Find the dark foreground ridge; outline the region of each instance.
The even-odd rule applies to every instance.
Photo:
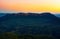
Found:
[[[35,13],[23,13],[11,14],[7,14],[4,16],[0,17],[0,34],[1,34],[0,38],[2,39],[60,39],[60,18],[59,18],[54,15],[50,13],[46,13],[48,12],[39,14]],[[9,38],[9,37],[10,37],[11,38]]]

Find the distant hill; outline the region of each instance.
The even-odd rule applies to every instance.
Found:
[[[60,18],[59,18],[54,15],[50,13],[46,13],[48,12],[39,14],[35,13],[24,13],[10,14],[6,14],[5,16],[1,17],[0,18],[0,32],[13,32],[13,31],[18,33],[21,34],[34,34],[32,35],[39,34],[46,34],[47,35],[52,34],[54,36],[58,37],[60,34]]]
[[[60,18],[60,14],[56,14],[54,15]]]
[[[0,17],[5,16],[7,14],[3,13],[0,13]]]

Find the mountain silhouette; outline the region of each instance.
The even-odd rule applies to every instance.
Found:
[[[47,34],[45,35],[49,34],[53,34],[51,35],[58,37],[60,34],[60,18],[59,18],[54,15],[50,13],[45,12],[45,13],[38,14],[36,13],[24,13],[10,14],[6,14],[5,16],[1,17],[0,18],[0,32],[12,32],[12,31],[16,32],[20,34]]]

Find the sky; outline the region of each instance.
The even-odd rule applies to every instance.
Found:
[[[10,12],[8,13],[17,12],[47,12],[60,13],[60,0],[0,0],[0,13],[5,13],[8,12],[6,13]]]

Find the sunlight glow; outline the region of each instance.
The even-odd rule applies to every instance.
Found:
[[[20,11],[23,12],[60,12],[60,0],[0,0],[0,9],[4,9],[12,11],[11,10],[18,12]]]

